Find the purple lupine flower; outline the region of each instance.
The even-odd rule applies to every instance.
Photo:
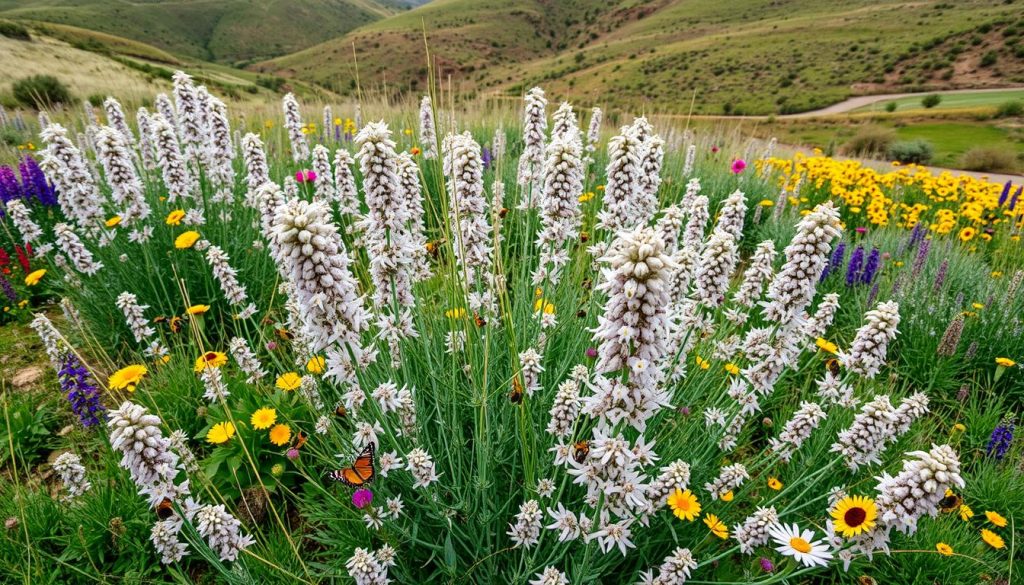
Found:
[[[903,278],[906,273],[899,273],[893,282],[891,294],[895,297],[899,294],[901,287],[903,283]]]
[[[1020,197],[1024,191],[1024,185],[1020,185],[1014,194],[1010,201],[1009,210],[1012,211],[1014,210]]]
[[[943,285],[947,275],[949,263],[948,260],[943,260],[935,277],[933,285],[933,291],[938,292]]]
[[[880,250],[877,248],[873,248],[869,255],[860,281],[865,284],[869,284],[873,281],[880,264]]]
[[[1012,444],[1015,427],[1014,421],[1012,417],[1006,416],[993,431],[990,437],[986,450],[987,455],[998,460],[1003,459]]]
[[[868,297],[867,301],[867,305],[869,306],[873,305],[877,296],[879,292],[879,282],[875,282],[870,291]]]
[[[998,206],[1001,207],[1004,205],[1012,187],[1012,183],[1009,179],[1004,185],[1002,192],[998,201]]]
[[[5,275],[0,274],[0,288],[2,288],[4,294],[10,303],[15,303],[17,300],[17,295],[15,291],[11,282],[7,279]]]
[[[58,202],[55,190],[49,182],[37,162],[33,157],[26,155],[19,164],[19,172],[26,198],[33,197],[39,202],[46,206],[56,206]]]
[[[97,386],[90,380],[90,376],[87,370],[72,352],[68,352],[64,357],[62,367],[58,372],[58,377],[61,388],[66,394],[72,410],[79,418],[83,426],[88,427],[100,424],[101,420],[100,415],[106,410],[100,402],[100,397]]]
[[[372,503],[373,497],[372,491],[368,489],[363,488],[355,491],[352,496],[352,503],[359,509],[361,509]]]
[[[916,278],[923,269],[925,263],[930,252],[931,240],[925,240],[920,247],[914,261],[912,271],[912,275]]]
[[[918,222],[915,225],[912,231],[909,241],[909,247],[912,248],[919,244],[923,240],[925,235],[925,231],[924,227],[922,223]]]
[[[341,129],[340,125],[335,124],[334,127],[334,140],[335,142],[339,142],[341,137],[340,138],[340,133]]]
[[[10,200],[22,198],[23,194],[21,188],[13,171],[9,166],[0,166],[0,202],[5,203]]]
[[[846,246],[845,242],[840,242],[833,251],[829,261],[822,273],[819,282],[823,282],[830,274],[841,268],[844,260]]]
[[[491,152],[487,146],[483,146],[481,158],[483,163],[484,170],[489,169],[493,160],[493,156]]]
[[[774,566],[770,559],[765,557],[761,557],[759,562],[761,567],[764,572],[770,573],[774,571]]]
[[[850,262],[847,268],[846,277],[847,286],[853,286],[858,280],[864,261],[864,250],[862,246],[858,246],[851,256]]]

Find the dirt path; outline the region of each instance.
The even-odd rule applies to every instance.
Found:
[[[945,95],[967,93],[985,93],[1024,89],[1020,87],[1003,87],[1001,88],[946,90],[923,92],[868,95],[853,97],[838,103],[816,110],[794,114],[776,116],[780,118],[792,119],[845,113],[878,102],[930,94]]]

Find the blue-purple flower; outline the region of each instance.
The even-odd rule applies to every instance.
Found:
[[[877,248],[873,248],[869,255],[862,274],[861,277],[861,282],[865,284],[869,284],[873,281],[880,264],[880,250]]]
[[[851,256],[850,262],[847,268],[846,275],[846,280],[847,286],[852,286],[857,283],[864,263],[864,250],[862,246],[858,246]]]
[[[68,352],[64,357],[61,369],[58,372],[58,377],[61,388],[66,394],[72,410],[79,418],[83,426],[88,427],[98,425],[101,421],[100,417],[105,410],[101,403],[98,389],[91,379],[87,369],[83,366],[74,353]]]
[[[1015,428],[1013,417],[1007,415],[994,430],[991,435],[986,449],[987,455],[1001,461],[1009,450],[1013,440],[1013,435]]]

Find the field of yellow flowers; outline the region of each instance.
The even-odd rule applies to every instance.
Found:
[[[432,94],[400,110],[304,104],[287,94],[275,116],[235,117],[223,101],[179,71],[172,91],[130,112],[113,96],[102,107],[0,113],[0,124],[23,140],[0,171],[3,327],[31,326],[40,358],[53,370],[40,391],[3,384],[0,570],[5,582],[357,583],[573,583],[1011,583],[1024,504],[1020,442],[1013,439],[1024,393],[1020,187],[897,165],[885,172],[819,155],[776,158],[773,142],[727,140],[636,118],[614,129],[599,108],[580,110],[531,88],[514,118],[498,111],[465,117]]]

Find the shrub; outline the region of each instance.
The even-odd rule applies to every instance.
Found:
[[[885,153],[890,145],[895,139],[895,132],[891,129],[879,126],[865,126],[858,131],[842,148],[842,152],[847,155],[864,156]]]
[[[1011,117],[1018,117],[1024,115],[1024,101],[1020,100],[1014,100],[1001,103],[996,110],[996,117],[1002,118]]]
[[[92,106],[97,107],[102,107],[106,96],[98,93],[93,93],[95,94],[90,94],[87,98],[87,100]]]
[[[4,20],[0,20],[0,35],[9,38],[17,40],[30,41],[31,37],[27,28],[18,23]]]
[[[71,93],[67,86],[54,76],[46,75],[35,75],[16,81],[12,88],[13,95],[18,102],[28,107],[43,107],[61,103],[71,103]]]
[[[926,164],[931,160],[934,154],[933,146],[928,141],[917,139],[919,140],[902,141],[891,144],[887,151],[888,158],[895,161],[905,164],[913,163],[918,164]]]
[[[1001,148],[993,147],[975,147],[963,154],[960,160],[960,167],[966,170],[989,172],[1014,172],[1016,168],[1016,161],[1013,153]]]
[[[942,99],[941,95],[935,94],[931,94],[922,98],[921,102],[922,106],[929,109],[934,107],[940,104]]]
[[[996,51],[987,51],[982,57],[980,63],[980,67],[989,67],[993,65],[997,62],[998,57]]]
[[[897,103],[893,101],[894,102],[888,102],[885,106],[885,111],[890,112],[895,112],[897,108]]]

